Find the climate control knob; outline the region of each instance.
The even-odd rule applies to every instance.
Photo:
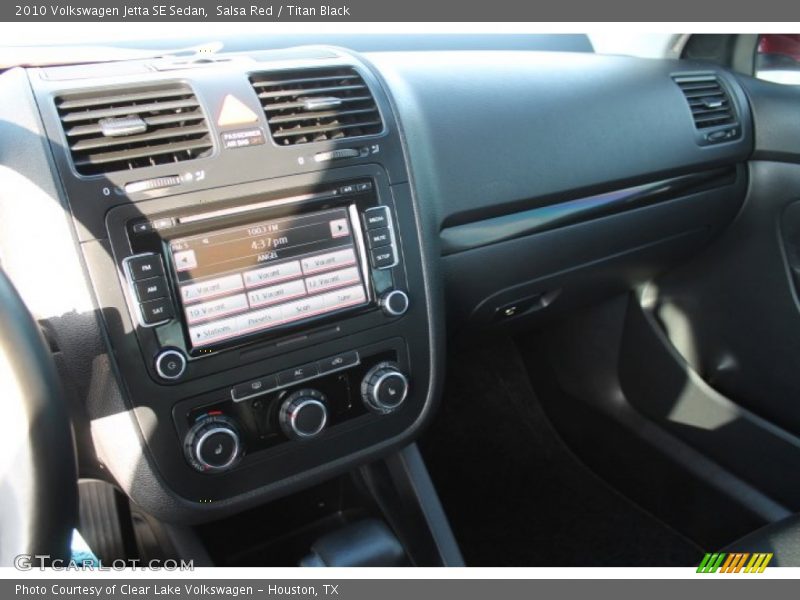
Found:
[[[291,439],[302,441],[311,439],[319,435],[326,426],[328,417],[327,402],[324,394],[314,389],[302,389],[287,396],[279,410],[279,424],[285,435]]]
[[[407,397],[409,389],[409,380],[397,367],[393,362],[383,362],[376,365],[366,373],[361,385],[361,393],[363,402],[368,409],[376,413],[387,414],[399,409]]]
[[[230,418],[220,415],[204,417],[197,421],[187,434],[184,444],[184,449],[187,460],[192,467],[201,472],[208,473],[223,472],[233,467],[240,459],[242,450],[240,436],[235,422]]]

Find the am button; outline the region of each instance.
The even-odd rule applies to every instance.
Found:
[[[166,280],[162,277],[151,278],[135,282],[135,287],[138,300],[142,302],[163,298],[167,296],[167,287]]]

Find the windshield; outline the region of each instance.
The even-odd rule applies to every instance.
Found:
[[[577,33],[568,29],[554,33],[537,30],[536,24],[414,24],[413,29],[395,24],[371,24],[368,35],[358,24],[288,23],[191,23],[191,27],[176,28],[173,23],[148,23],[146,28],[139,23],[112,23],[81,23],[69,28],[57,23],[30,23],[4,24],[0,44],[4,66],[86,62],[140,58],[156,55],[195,53],[199,47],[228,52],[245,52],[311,44],[325,44],[343,46],[357,51],[430,50],[520,50],[593,52],[654,57],[676,56],[676,44],[683,36],[658,32],[611,34],[601,31]],[[97,47],[129,51],[112,53],[100,52]],[[71,47],[65,54],[62,46]],[[141,55],[130,51],[146,51]]]

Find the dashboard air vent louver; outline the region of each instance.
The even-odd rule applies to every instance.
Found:
[[[263,107],[273,138],[277,144],[285,146],[377,134],[383,130],[383,124],[376,103],[365,82],[354,69],[347,67],[295,70],[254,74],[250,79]]]
[[[674,77],[675,81],[682,91],[688,102],[691,110],[696,128],[702,130],[718,126],[734,124],[736,120],[736,116],[728,94],[715,75],[687,75]]]
[[[81,175],[93,175],[186,161],[210,154],[213,145],[204,113],[190,87],[183,84],[161,85],[77,93],[56,97],[56,105],[75,168]]]

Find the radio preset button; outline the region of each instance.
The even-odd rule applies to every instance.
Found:
[[[144,324],[149,325],[153,325],[158,323],[167,321],[173,318],[174,314],[171,302],[169,298],[149,301],[140,304]]]
[[[356,285],[340,290],[329,292],[321,296],[325,306],[331,310],[335,310],[358,304],[365,302],[366,296],[362,285]]]
[[[184,302],[193,302],[216,296],[225,295],[229,293],[240,291],[244,288],[242,278],[240,274],[236,274],[181,286],[181,295]]]
[[[371,262],[374,267],[380,269],[387,268],[395,265],[397,261],[395,250],[392,246],[377,248],[371,250]]]
[[[244,314],[238,317],[236,327],[239,332],[244,334],[252,332],[259,329],[265,329],[281,322],[283,318],[283,311],[279,305],[274,307],[267,308]]]
[[[343,369],[359,364],[360,360],[358,353],[354,351],[352,352],[345,352],[316,362],[317,363],[319,374],[324,374],[337,371]]]
[[[162,277],[156,277],[154,278],[142,280],[135,282],[135,288],[137,297],[140,302],[145,302],[156,299],[165,298],[168,294],[166,280]]]
[[[249,306],[245,294],[239,294],[232,296],[228,296],[216,300],[212,300],[188,306],[185,310],[187,321],[190,324],[202,321],[220,318],[228,315],[246,310]]]
[[[135,281],[151,278],[164,274],[161,258],[157,255],[144,255],[133,257],[128,261],[128,268],[132,279]]]
[[[369,230],[367,239],[370,248],[377,248],[390,245],[392,241],[390,229],[387,227],[383,228]]]
[[[302,266],[303,272],[307,275],[355,264],[356,260],[354,250],[351,248],[343,250],[321,254],[302,259]]]
[[[330,289],[352,284],[360,281],[360,276],[357,266],[344,269],[306,278],[305,283],[307,289],[310,294],[316,293]]]
[[[205,324],[194,326],[189,328],[190,337],[194,345],[206,345],[213,342],[231,337],[237,334],[239,330],[238,321],[239,317],[231,317],[223,319]]]
[[[244,280],[245,284],[248,288],[271,283],[275,283],[301,276],[302,272],[300,262],[298,260],[265,267],[250,271],[244,272]]]
[[[302,280],[298,280],[300,279],[286,283],[257,289],[248,293],[248,300],[252,308],[260,307],[290,300],[306,295],[306,288]]]
[[[366,227],[369,230],[389,227],[389,218],[388,207],[382,206],[368,209],[364,212],[364,216]]]
[[[231,396],[234,401],[240,401],[266,393],[278,387],[277,378],[273,375],[262,377],[243,383],[234,386],[231,391]]]
[[[278,373],[277,377],[279,385],[283,386],[302,381],[318,375],[319,371],[316,363],[311,363],[299,366]]]

